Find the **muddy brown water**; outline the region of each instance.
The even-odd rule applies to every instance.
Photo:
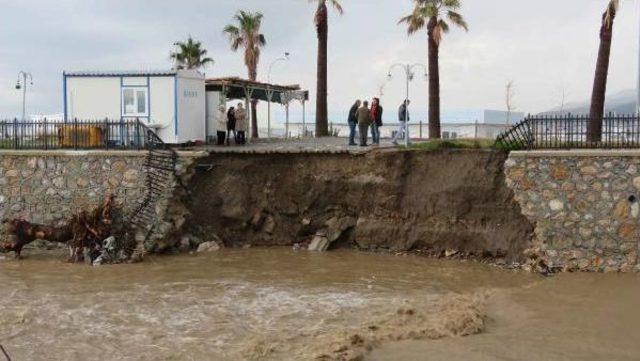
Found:
[[[534,275],[468,262],[430,260],[423,257],[336,251],[319,255],[282,249],[225,250],[207,255],[153,258],[142,264],[96,268],[61,263],[62,255],[32,254],[25,261],[0,260],[0,342],[16,360],[308,360],[363,356],[365,360],[640,360],[640,276],[634,275],[566,274],[547,279]]]

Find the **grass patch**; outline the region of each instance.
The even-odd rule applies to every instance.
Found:
[[[434,140],[423,142],[414,143],[409,146],[409,150],[416,150],[433,151],[447,149],[489,149],[494,146],[495,140],[489,139],[456,139],[454,140]]]

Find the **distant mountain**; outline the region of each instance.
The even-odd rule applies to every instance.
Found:
[[[605,112],[607,113],[611,112],[619,114],[632,114],[636,112],[636,90],[630,89],[607,95],[605,107]],[[588,114],[590,109],[590,101],[586,101],[582,102],[575,102],[566,104],[562,113],[559,106],[551,110],[540,113],[543,114],[555,115],[563,113]]]

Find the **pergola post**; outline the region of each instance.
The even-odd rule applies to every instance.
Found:
[[[271,138],[271,103],[273,99],[274,93],[274,89],[273,91],[269,85],[266,91],[268,104],[268,126],[267,133],[268,138]]]
[[[285,138],[289,138],[289,102],[288,100],[285,104],[286,117],[285,130]]]
[[[253,113],[251,107],[251,103],[250,101],[252,97],[254,90],[254,88],[245,86],[244,88],[245,96],[245,104],[246,112],[248,116],[248,126],[246,132],[250,134],[248,137],[246,133],[245,136],[246,140],[247,138],[247,143],[250,143],[253,135],[252,132],[252,121],[253,123],[252,115]]]
[[[306,137],[306,100],[304,99],[303,98],[301,102],[302,104],[303,112],[302,116],[303,126],[303,138]]]

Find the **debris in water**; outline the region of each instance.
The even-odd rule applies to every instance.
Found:
[[[50,242],[67,244],[70,251],[69,261],[79,263],[83,261],[91,265],[99,265],[107,263],[119,263],[129,260],[135,248],[135,241],[131,242],[123,218],[118,209],[114,209],[114,196],[108,193],[103,204],[89,212],[83,211],[75,215],[64,225],[57,227],[42,225],[29,222],[23,219],[4,219],[3,223],[10,238],[9,242],[0,243],[0,252],[6,253],[13,252],[19,260],[23,247],[37,240],[42,240]]]

